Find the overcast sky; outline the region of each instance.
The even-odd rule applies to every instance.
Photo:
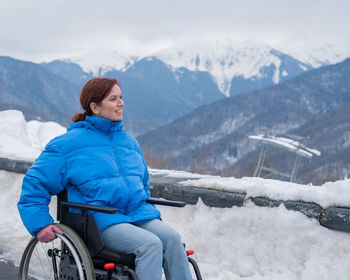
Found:
[[[222,38],[230,37],[234,39],[256,41],[271,44],[292,44],[301,43],[314,47],[330,44],[342,50],[350,50],[350,0],[189,0],[101,0],[97,1],[85,0],[0,0],[0,55],[8,55],[18,58],[38,61],[70,56],[84,52],[90,49],[100,47],[119,50],[130,50],[136,54],[164,48],[180,40],[190,43],[201,39]]]

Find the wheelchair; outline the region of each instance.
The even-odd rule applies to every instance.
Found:
[[[67,192],[65,191],[57,195],[57,219],[59,222],[54,224],[63,231],[63,235],[56,233],[57,238],[49,243],[39,243],[36,237],[32,237],[25,249],[20,262],[18,280],[138,280],[137,276],[135,272],[135,256],[132,254],[127,254],[109,250],[105,247],[95,220],[93,216],[88,215],[88,211],[100,212],[111,214],[116,213],[118,209],[75,203],[67,202]],[[186,202],[173,201],[150,198],[147,202],[153,204],[177,207],[184,207]],[[186,251],[189,263],[191,264],[196,276],[197,280],[202,280],[201,274],[197,264],[194,259],[189,256],[194,252],[190,250]],[[72,212],[68,209],[74,209]]]

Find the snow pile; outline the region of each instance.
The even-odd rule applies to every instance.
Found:
[[[180,232],[187,247],[195,249],[195,257],[198,261],[204,279],[212,280],[259,279],[274,280],[287,279],[291,280],[310,279],[347,279],[350,272],[350,234],[332,231],[320,226],[316,220],[311,220],[299,212],[287,211],[283,205],[277,208],[268,208],[258,207],[249,203],[243,207],[234,207],[230,209],[210,208],[201,203],[194,206],[187,206],[183,209],[161,208],[163,220],[171,225]]]
[[[44,148],[47,143],[54,137],[64,133],[66,129],[60,125],[54,122],[40,122],[35,120],[27,122],[26,121],[21,111],[14,110],[9,110],[5,111],[0,111],[0,129],[1,133],[0,144],[0,157],[14,159],[33,161],[35,160]]]
[[[347,279],[350,272],[350,234],[329,230],[319,225],[318,221],[309,219],[301,213],[287,210],[283,205],[277,208],[268,208],[258,207],[248,201],[243,207],[223,208],[225,209],[207,207],[201,201],[196,205],[188,205],[184,208],[159,207],[162,213],[163,220],[179,231],[188,247],[195,250],[194,258],[198,261],[204,280],[267,279],[288,279],[292,280],[307,279]],[[268,195],[269,197],[308,200],[316,200],[324,206],[349,200],[348,192],[349,180],[326,184],[320,187],[314,187],[257,178],[223,178],[175,171],[150,169],[152,174],[181,178],[190,185],[196,184],[201,187],[246,191],[250,195]],[[0,259],[9,259],[18,265],[22,253],[30,237],[23,226],[16,207],[19,196],[23,175],[0,171],[0,217]],[[64,129],[57,125],[55,132],[54,124],[36,122],[32,126],[25,122],[20,113],[13,111],[0,112],[0,128],[6,128],[0,139],[0,156],[11,155],[17,158],[35,158],[49,138],[62,133]],[[53,198],[51,210],[53,217],[55,212],[55,202]]]

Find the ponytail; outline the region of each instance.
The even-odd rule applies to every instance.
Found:
[[[77,113],[72,117],[72,121],[75,122],[84,121],[86,116],[86,114],[84,113]]]

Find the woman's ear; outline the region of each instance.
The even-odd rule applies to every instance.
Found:
[[[95,102],[91,102],[90,105],[89,104],[91,111],[95,114],[93,115],[97,115],[99,114],[99,110],[97,104]]]

